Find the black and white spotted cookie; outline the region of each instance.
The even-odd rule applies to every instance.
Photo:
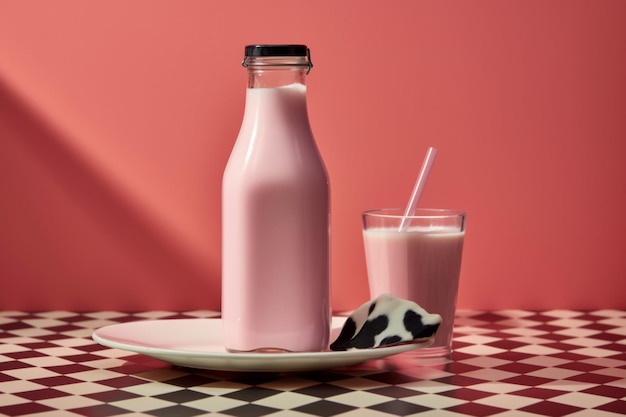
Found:
[[[337,339],[330,345],[330,349],[336,351],[371,348],[393,345],[401,343],[424,341],[434,336],[441,322],[441,316],[437,314],[430,314],[416,303],[387,294],[383,294],[374,300],[364,303],[348,317]]]

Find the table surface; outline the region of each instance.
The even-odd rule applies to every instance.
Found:
[[[421,417],[486,416],[620,416],[626,414],[626,311],[610,310],[582,311],[560,310],[540,311],[502,310],[498,311],[459,311],[455,323],[454,351],[450,359],[417,359],[414,353],[405,353],[347,368],[305,373],[243,373],[211,371],[177,367],[143,355],[97,345],[90,337],[94,329],[116,323],[150,319],[202,318],[213,316],[213,312],[102,312],[82,313],[58,311],[46,312],[0,312],[0,416],[188,416],[215,415],[245,417],[264,416],[417,416]]]

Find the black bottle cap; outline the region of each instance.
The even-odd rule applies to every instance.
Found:
[[[256,45],[249,45],[245,46],[245,56],[250,57],[284,56],[296,56],[309,57],[308,47],[306,45],[292,44],[258,44]]]

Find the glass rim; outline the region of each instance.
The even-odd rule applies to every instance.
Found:
[[[363,217],[368,216],[382,218],[394,218],[398,219],[405,218],[415,219],[436,218],[443,218],[466,217],[466,212],[458,210],[450,209],[419,208],[418,208],[414,215],[408,216],[404,215],[405,208],[379,208],[377,209],[372,209],[361,212]]]

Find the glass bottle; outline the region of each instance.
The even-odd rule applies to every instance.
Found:
[[[304,45],[250,45],[245,47],[245,57],[242,64],[248,71],[248,84],[242,125],[224,173],[222,185],[222,239],[223,244],[222,273],[222,314],[224,345],[230,351],[318,351],[327,349],[330,326],[330,263],[329,259],[330,209],[328,177],[309,124],[306,99],[306,77],[312,66],[309,49]]]

